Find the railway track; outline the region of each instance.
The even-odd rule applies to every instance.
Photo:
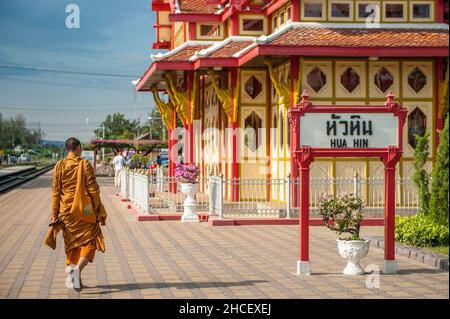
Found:
[[[49,164],[39,169],[31,168],[1,176],[0,177],[0,193],[6,192],[18,186],[39,176],[47,172],[53,168],[55,164]]]

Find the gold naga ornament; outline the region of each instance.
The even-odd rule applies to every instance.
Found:
[[[166,89],[171,101],[174,105],[177,113],[184,126],[185,125],[190,124],[189,113],[189,109],[188,92],[184,92],[181,87],[175,84],[172,78],[165,74],[164,73],[163,78],[166,85]]]
[[[162,119],[164,123],[169,130],[174,128],[174,118],[175,114],[172,111],[172,102],[170,98],[168,102],[163,101],[160,97],[156,86],[153,86],[151,90],[156,107],[161,116]]]
[[[231,103],[231,89],[224,89],[220,88],[216,80],[217,73],[211,70],[207,73],[211,78],[211,82],[214,90],[218,98],[222,105],[222,107],[227,117],[230,122],[236,122],[238,114],[238,105],[240,89],[240,72],[238,71],[237,79],[235,88],[233,93],[233,103],[234,107],[232,110]]]
[[[282,104],[286,109],[290,108],[291,104],[290,87],[290,83],[285,83],[281,80],[276,77],[272,61],[268,58],[264,59],[264,64],[267,64],[269,76],[274,87],[280,99],[279,98],[280,105]],[[294,103],[298,103],[298,98],[300,94],[302,72],[301,68],[303,60],[300,58],[299,65],[298,79],[294,81]]]

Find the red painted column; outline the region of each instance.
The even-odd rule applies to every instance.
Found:
[[[193,119],[191,116],[192,110],[195,106],[195,101],[196,97],[193,96],[194,74],[192,71],[188,71],[187,78],[186,77],[187,83],[186,87],[188,91],[188,112],[189,110],[188,122],[185,128],[187,135],[185,139],[187,153],[186,155],[185,162],[189,164],[194,164],[194,136]]]
[[[236,130],[238,126],[236,121],[235,121],[233,122],[232,123],[232,133],[233,131],[232,138],[232,152],[231,175],[232,180],[231,193],[231,200],[234,201],[239,201],[239,185],[237,184],[239,179],[239,169],[237,156],[238,148],[237,150],[238,145],[237,140],[237,130]]]
[[[299,175],[301,183],[300,190],[300,198],[299,221],[299,259],[297,263],[297,274],[302,275],[310,275],[309,250],[309,213],[310,173],[310,166],[313,160],[311,153],[311,149],[308,147],[301,147],[300,150],[301,154],[298,159],[299,169]]]
[[[435,2],[436,6],[435,14],[436,18],[436,22],[443,23],[444,23],[444,0],[439,0]]]
[[[184,124],[183,127],[183,162],[186,164],[190,164],[190,153],[189,144],[190,146],[189,137],[190,139],[189,132],[189,124]]]
[[[383,160],[385,168],[385,231],[384,235],[385,247],[384,257],[383,272],[388,274],[397,273],[397,268],[395,258],[395,205],[396,207],[395,186],[396,166],[401,156],[401,152],[398,147],[390,146],[388,149],[388,154]]]
[[[191,41],[196,40],[196,23],[194,23],[190,22],[189,25],[189,40]]]
[[[177,130],[178,129],[174,128],[168,131],[169,138],[168,143],[168,149],[169,165],[168,176],[170,177],[169,184],[169,191],[173,193],[176,193],[176,182],[172,179],[175,175],[175,161],[176,163],[178,157],[177,144]]]
[[[94,174],[96,174],[96,170],[97,154],[97,148],[98,147],[94,146],[94,158],[93,162]]]
[[[177,118],[176,111],[175,107],[172,102],[172,130],[168,131],[169,141],[169,177],[175,177],[175,163],[178,162],[178,139]],[[172,178],[169,182],[169,191],[173,193],[177,193],[177,186],[176,181]]]
[[[203,176],[205,176],[205,162],[203,153],[204,151],[204,141],[205,119],[205,77],[203,76],[201,77],[200,86],[200,106],[201,114],[200,141],[201,145],[200,154],[201,159],[198,159],[201,164],[200,168],[202,177]],[[203,178],[202,185],[202,191],[206,190],[205,189],[205,181]]]
[[[230,22],[228,23],[231,23],[230,30],[231,36],[235,36],[239,35],[239,16],[238,12],[235,7],[232,7],[231,10],[232,10]]]
[[[169,178],[172,177],[172,151],[171,153],[172,147],[172,143],[171,139],[172,131],[171,129],[168,129],[168,176]],[[169,183],[169,190],[171,193],[172,189],[172,186],[170,182]]]
[[[310,167],[308,163],[304,164],[300,163],[300,167],[299,174],[301,181],[300,203],[299,220],[299,248],[299,261],[309,261],[309,187],[309,177]]]
[[[299,126],[300,118],[303,114],[303,110],[308,108],[311,104],[309,100],[309,95],[304,90],[300,104],[300,108],[293,104],[289,112],[290,132],[292,133],[291,146],[291,166],[297,166],[300,181],[299,208],[299,259],[297,262],[297,275],[310,275],[309,250],[309,203],[310,181],[310,166],[314,159],[312,155],[311,148],[307,146],[301,147],[300,142]]]
[[[195,138],[194,137],[194,126],[193,122],[191,122],[188,127],[189,143],[189,163],[191,164],[195,164],[196,162],[194,156],[195,155],[194,142]]]
[[[387,165],[389,166],[385,166],[385,235],[385,260],[395,260],[395,173],[396,169],[395,166]]]
[[[300,1],[291,1],[291,21],[294,22],[299,22],[300,20],[299,15],[300,17],[300,9],[299,7]]]
[[[238,183],[239,175],[238,152],[237,128],[238,128],[237,118],[232,121],[231,125],[232,131],[232,152],[231,175],[232,182],[231,189],[231,201],[239,201],[239,187]],[[230,87],[231,95],[231,109],[233,110],[233,114],[236,114],[236,109],[239,106],[234,104],[234,93],[237,81],[237,69],[233,68],[230,73],[231,79],[230,77],[231,83]]]
[[[271,155],[272,157],[271,149],[272,145],[271,144],[273,138],[271,132],[272,114],[272,110],[271,87],[272,86],[270,76],[268,72],[266,72],[266,92],[270,92],[267,95],[267,118],[266,140],[267,160],[267,182],[268,180],[266,191],[266,198],[271,199],[272,194],[271,189],[271,185],[270,181],[272,177],[271,168]],[[271,19],[268,20],[271,21]]]
[[[299,75],[299,57],[291,57],[291,65],[290,63],[291,71],[290,96],[291,105],[290,106],[291,109],[295,108],[297,101],[295,101],[295,81],[302,75]],[[291,158],[295,157],[294,152],[299,146],[298,143],[298,135],[297,131],[290,127],[290,138]],[[291,186],[292,202],[293,207],[298,207],[299,195],[299,184],[294,182]],[[299,178],[299,168],[296,162],[291,160],[291,177],[294,181]]]
[[[221,106],[217,108],[218,112],[217,119],[218,117],[218,129],[219,133],[218,140],[218,155],[219,153],[218,164],[219,172],[222,173],[225,177],[225,174],[223,174],[222,165],[222,152],[223,154],[222,145],[223,138],[222,135],[222,130],[224,131],[223,134],[225,134],[225,127],[222,127],[222,106]]]

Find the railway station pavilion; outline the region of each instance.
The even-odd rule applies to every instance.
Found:
[[[152,62],[136,83],[136,91],[154,95],[155,103],[169,132],[169,149],[180,143],[175,132],[183,129],[187,134],[182,138],[184,162],[199,164],[202,176],[220,176],[233,179],[278,179],[298,176],[298,167],[291,161],[290,142],[292,138],[288,116],[288,110],[299,102],[304,91],[313,104],[328,105],[383,105],[389,92],[395,94],[395,101],[408,110],[403,136],[404,151],[397,170],[398,178],[412,177],[413,171],[413,154],[416,143],[414,136],[430,132],[430,154],[426,169],[432,168],[448,102],[448,62],[449,32],[448,1],[441,0],[429,1],[420,0],[396,1],[308,0],[153,0],[151,6],[156,15],[156,40],[151,47],[160,52],[152,56]],[[383,165],[379,158],[320,158],[311,166],[311,178],[338,179],[352,178],[356,174],[365,179],[385,177]],[[225,191],[225,197],[234,201],[245,200],[236,185],[230,184]],[[285,191],[272,188],[267,190],[266,196],[273,201],[285,201]],[[366,200],[370,200],[371,188],[377,185],[368,185],[362,190]],[[172,157],[169,167],[169,175],[173,176],[175,162]],[[331,193],[336,191],[331,184],[327,187]]]

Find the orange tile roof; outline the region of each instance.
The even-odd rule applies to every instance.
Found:
[[[179,5],[181,13],[200,14],[214,14],[218,9],[217,5],[208,3],[208,1],[206,0],[178,0]]]
[[[209,58],[230,58],[236,53],[242,50],[255,42],[251,41],[230,41],[230,42],[216,50],[207,56]]]
[[[169,56],[163,59],[163,61],[181,62],[185,62],[189,61],[189,58],[194,55],[196,51],[200,51],[201,50],[206,49],[212,45],[210,44],[194,44],[185,47],[180,50],[172,55]]]
[[[441,29],[417,29],[363,28],[327,28],[299,27],[290,29],[276,37],[267,44],[285,46],[328,46],[351,47],[448,47],[449,43],[449,31]]]

